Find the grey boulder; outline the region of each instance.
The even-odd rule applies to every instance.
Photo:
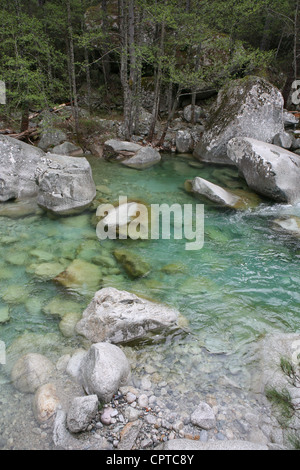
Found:
[[[228,141],[237,136],[253,138],[266,142],[272,142],[273,137],[284,130],[283,117],[283,98],[279,90],[263,79],[258,77],[247,77],[247,78],[234,81],[230,86],[222,89],[219,93],[215,110],[211,115],[202,138],[198,145],[195,147],[194,156],[200,160],[213,163],[226,164],[233,164],[227,155],[227,145]]]
[[[192,105],[189,105],[185,107],[183,111],[184,120],[190,123],[192,122]],[[200,106],[195,106],[195,121],[196,123],[201,121],[202,120],[200,119],[205,117],[205,113],[204,112]]]
[[[143,147],[133,156],[128,159],[122,161],[122,164],[128,167],[136,169],[143,170],[151,167],[161,161],[161,157],[159,152],[150,146],[146,146],[148,147]]]
[[[41,149],[45,151],[49,149],[50,147],[54,147],[61,144],[63,142],[67,140],[67,135],[62,131],[58,129],[50,127],[46,127],[41,131],[40,136],[40,140],[38,146]]]
[[[142,146],[138,144],[131,142],[115,139],[110,139],[104,143],[104,157],[107,159],[116,158],[120,156],[126,156],[126,153],[133,154],[134,154],[142,148]]]
[[[187,130],[178,130],[176,134],[176,149],[178,153],[188,153],[192,151],[193,147],[193,139],[191,133]]]
[[[70,142],[65,142],[61,144],[56,146],[52,149],[51,148],[51,153],[60,155],[77,156],[81,155],[83,154],[83,150],[79,147]]]
[[[72,433],[76,433],[80,432],[85,431],[91,422],[95,417],[98,411],[98,404],[99,404],[97,395],[90,395],[88,396],[77,397],[72,400],[67,416],[67,427]]]
[[[16,198],[23,198],[36,196],[38,190],[38,186],[35,177],[35,170],[41,159],[44,155],[43,151],[33,146],[9,137],[0,134],[0,201],[2,202]]]
[[[131,293],[124,291],[120,291],[114,288],[108,288],[100,289],[95,295],[92,301],[84,312],[81,320],[77,323],[76,328],[77,333],[83,336],[93,343],[104,341],[108,341],[114,343],[122,343],[145,337],[149,332],[161,329],[167,329],[178,327],[179,312],[166,306],[142,299]]]
[[[98,343],[92,345],[86,355],[81,362],[79,374],[79,380],[85,391],[89,395],[95,394],[101,402],[108,403],[121,386],[123,386],[127,384],[131,374],[130,365],[123,351],[118,347],[109,343]]]
[[[85,158],[79,158],[57,155],[48,153],[41,161],[41,165],[37,168],[36,173],[39,190],[37,201],[39,206],[46,210],[59,215],[67,215],[81,212],[89,207],[96,195],[96,188],[93,179],[90,165]]]
[[[292,135],[287,132],[282,132],[275,135],[272,143],[277,146],[287,149],[291,149],[293,145],[294,139]]]
[[[300,156],[274,145],[248,138],[239,137],[231,140],[228,144],[228,157],[240,170],[247,182],[248,186],[257,192],[279,202],[290,203],[296,203],[300,201]]]

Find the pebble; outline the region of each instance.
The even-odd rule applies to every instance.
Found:
[[[149,403],[149,401],[147,395],[143,394],[138,398],[138,405],[142,408],[147,408]]]
[[[126,400],[128,404],[130,404],[136,401],[137,397],[136,395],[131,392],[128,392],[126,396]]]
[[[200,441],[203,442],[207,442],[208,440],[208,432],[206,430],[202,430],[200,433]]]

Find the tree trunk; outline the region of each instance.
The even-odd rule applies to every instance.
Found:
[[[75,61],[74,49],[73,32],[71,17],[71,11],[70,0],[66,0],[67,2],[67,20],[68,28],[69,50],[70,77],[72,90],[72,94],[73,102],[71,103],[75,125],[75,130],[76,134],[79,134],[79,122],[78,103],[77,88],[76,84]]]
[[[172,108],[169,113],[168,118],[158,144],[159,147],[162,147],[164,143],[165,138],[171,122],[173,118],[178,106],[179,100],[182,90],[181,88],[180,88],[177,93],[175,100],[174,100]]]
[[[160,100],[161,86],[162,73],[163,69],[162,64],[162,58],[164,53],[165,33],[165,23],[163,20],[161,28],[160,49],[159,53],[161,57],[158,57],[158,67],[156,77],[155,85],[154,100],[151,123],[148,138],[148,142],[152,142],[154,137],[155,129],[158,117]]]

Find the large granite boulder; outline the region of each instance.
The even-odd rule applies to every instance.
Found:
[[[239,137],[231,140],[228,144],[228,157],[239,169],[245,178],[249,187],[259,193],[279,202],[290,203],[296,203],[300,201],[300,156],[293,153],[280,147],[253,139]]]
[[[92,345],[88,352],[81,361],[79,375],[79,380],[85,391],[89,395],[97,395],[97,396],[101,402],[108,403],[121,386],[123,386],[127,384],[131,374],[130,365],[123,351],[118,347],[109,343],[98,343]]]
[[[77,333],[83,336],[93,343],[104,341],[108,341],[112,343],[121,343],[130,341],[147,336],[147,333],[161,329],[170,329],[178,326],[179,316],[179,312],[161,304],[140,298],[133,294],[125,291],[120,291],[114,288],[108,288],[100,289],[95,295],[92,301],[83,313],[83,317],[77,324],[76,329]]]
[[[46,154],[41,150],[33,146],[9,137],[0,135],[0,203],[12,199],[21,199],[37,196],[37,202],[39,206],[47,210],[60,215],[66,215],[81,212],[90,205],[96,194],[96,189],[92,176],[91,167],[86,159],[52,154]]]
[[[80,158],[52,154],[48,153],[45,157],[41,159],[41,165],[37,168],[36,172],[39,189],[37,202],[41,208],[59,215],[67,215],[81,212],[89,207],[96,195],[96,188],[93,180],[91,168],[89,162],[84,158]]]
[[[29,197],[37,195],[38,187],[35,177],[35,170],[44,155],[43,151],[33,146],[9,137],[8,136],[0,135],[0,201],[3,202],[12,199]]]
[[[194,151],[194,156],[200,160],[212,163],[229,164],[233,163],[227,156],[227,145],[228,141],[237,136],[253,138],[266,142],[272,142],[273,137],[284,130],[283,115],[283,98],[279,90],[263,79],[258,77],[246,77],[246,78],[234,81],[230,86],[223,89],[219,92],[215,110],[211,115],[201,141],[196,147]]]

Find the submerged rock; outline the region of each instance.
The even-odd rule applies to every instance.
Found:
[[[80,366],[80,382],[87,394],[97,396],[101,402],[108,403],[112,398],[114,394],[118,391],[119,387],[126,385],[130,377],[130,365],[125,355],[120,348],[109,343],[96,343],[98,344],[93,344],[82,360]]]
[[[2,324],[8,322],[10,318],[9,309],[8,307],[0,307],[0,324]]]
[[[233,163],[237,165],[245,178],[249,187],[259,193],[279,202],[292,203],[296,203],[300,201],[300,157],[293,153],[271,144],[248,138],[237,137],[231,140],[228,144],[228,156]]]
[[[96,188],[93,179],[90,165],[85,158],[79,158],[50,154],[48,153],[45,159],[43,159],[43,164],[36,172],[39,189],[37,202],[41,208],[59,215],[65,215],[74,214],[82,211],[89,207],[96,195]]]
[[[94,287],[99,287],[102,276],[101,269],[97,266],[93,264],[80,259],[75,259],[68,267],[65,271],[61,272],[54,280],[60,284],[66,287],[70,288],[74,288],[83,286]]]
[[[295,216],[296,217],[292,217],[285,219],[278,219],[274,220],[275,228],[279,229],[280,228],[289,233],[296,236],[296,237],[300,237],[300,218]]]
[[[242,190],[236,190],[233,192],[229,191],[202,178],[197,177],[192,180],[187,180],[185,183],[185,187],[188,192],[192,192],[196,195],[204,197],[217,204],[223,206],[238,210],[247,209],[251,207],[255,207],[259,204],[260,200],[258,196]]]
[[[34,353],[31,353],[21,357],[16,363],[13,368],[11,374],[11,379],[16,389],[22,392],[27,393],[33,393],[42,385],[48,382],[54,370],[53,364],[43,355]]]
[[[146,276],[150,272],[151,268],[149,264],[143,260],[140,256],[132,252],[125,249],[118,249],[113,252],[116,259],[122,266],[130,277],[134,279],[140,277]]]
[[[80,319],[81,317],[81,313],[75,313],[71,312],[65,314],[59,324],[59,328],[64,337],[71,337],[75,335],[76,331],[75,332],[76,325]]]
[[[237,136],[253,138],[266,142],[272,142],[273,137],[284,130],[283,121],[283,98],[279,90],[263,79],[258,77],[246,77],[246,78],[234,81],[229,86],[222,89],[219,93],[216,108],[209,120],[201,141],[196,147],[193,155],[200,160],[213,163],[233,164],[232,160],[227,157],[227,144],[230,139]]]
[[[114,288],[105,288],[98,291],[95,295],[92,301],[83,313],[83,317],[78,323],[76,327],[76,332],[94,343],[102,341],[109,341],[113,343],[119,343],[131,341],[138,338],[146,337],[148,332],[154,331],[160,329],[167,329],[178,327],[179,312],[161,304],[154,303],[148,300],[142,299],[135,295],[124,291],[120,291]]]
[[[51,315],[58,316],[62,318],[67,314],[69,313],[73,313],[80,314],[81,310],[82,310],[80,306],[81,305],[76,302],[71,300],[67,300],[61,297],[56,297],[53,299],[43,307],[43,313]]]

